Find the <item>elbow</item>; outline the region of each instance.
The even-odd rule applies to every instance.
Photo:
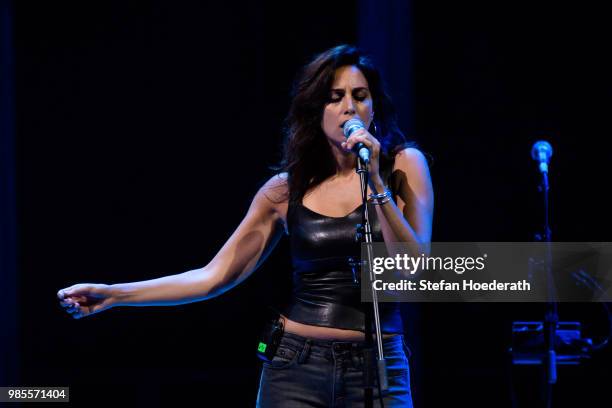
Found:
[[[191,273],[189,285],[194,285],[191,287],[195,288],[192,301],[206,300],[217,296],[228,290],[224,288],[228,285],[214,273],[212,268],[208,267],[211,265],[191,271]]]
[[[217,269],[211,264],[199,270],[197,281],[198,291],[198,296],[199,300],[207,300],[221,295],[237,285],[238,285],[239,281],[238,277],[230,275],[229,276],[218,273]]]

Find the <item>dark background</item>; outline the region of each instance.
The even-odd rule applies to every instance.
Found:
[[[559,10],[557,4],[538,2],[365,2],[210,3],[153,1],[41,2],[15,1],[11,12],[14,64],[17,232],[16,361],[14,385],[71,386],[71,403],[169,406],[174,398],[194,405],[253,406],[261,367],[253,349],[267,305],[283,303],[291,281],[287,241],[282,241],[267,263],[242,285],[214,300],[175,307],[119,308],[74,321],[56,303],[56,290],[80,282],[114,283],[150,279],[203,266],[214,256],[244,215],[252,197],[279,160],[282,122],[288,108],[290,86],[300,67],[316,53],[341,43],[362,44],[381,66],[400,109],[400,123],[409,138],[417,141],[429,158],[435,193],[434,241],[531,241],[542,220],[536,163],[529,157],[532,143],[546,138],[555,148],[551,164],[551,223],[555,241],[607,241],[609,236],[606,195],[609,177],[605,102],[609,102],[602,59],[608,34],[594,9]],[[512,406],[512,387],[520,406],[532,406],[539,395],[537,369],[510,370],[506,360],[512,320],[542,319],[543,307],[538,304],[425,304],[404,306],[416,406]],[[580,367],[561,367],[554,406],[597,406],[611,378],[611,350],[606,350]],[[586,336],[600,340],[608,330],[600,304],[563,304],[560,319],[582,321]]]

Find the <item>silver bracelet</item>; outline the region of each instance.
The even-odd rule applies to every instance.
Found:
[[[372,204],[377,205],[381,205],[386,203],[390,201],[392,196],[392,192],[388,189],[384,189],[386,190],[382,193],[376,194],[370,194],[369,196],[372,203]]]
[[[391,197],[391,191],[387,188],[386,187],[383,193],[373,194],[375,193],[373,193],[369,195],[370,198],[375,199],[381,199],[385,197]]]
[[[386,196],[386,197],[382,199],[372,200],[372,204],[375,205],[382,205],[392,200],[390,196]]]

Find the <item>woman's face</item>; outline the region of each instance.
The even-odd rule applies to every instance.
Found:
[[[363,121],[367,130],[373,118],[373,103],[367,80],[359,69],[355,66],[344,66],[336,69],[334,81],[329,94],[329,101],[324,108],[322,123],[322,128],[329,141],[338,146],[345,140],[343,132],[342,125],[349,119],[357,117]]]

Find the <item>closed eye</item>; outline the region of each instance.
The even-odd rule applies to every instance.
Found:
[[[336,90],[332,90],[330,98],[330,102],[335,103],[340,102],[344,96],[344,91]]]
[[[357,88],[353,90],[353,96],[356,100],[361,101],[365,100],[369,95],[369,90],[368,92],[367,88]]]
[[[359,88],[354,88],[352,91],[352,97],[357,101],[361,102],[367,99],[369,95],[369,90],[363,86]],[[332,89],[331,92],[329,101],[332,103],[337,103],[341,101],[345,94],[345,91],[342,89]]]

